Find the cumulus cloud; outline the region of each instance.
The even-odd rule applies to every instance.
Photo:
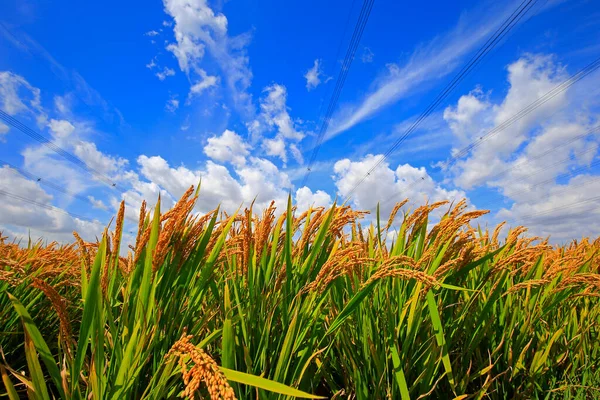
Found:
[[[295,194],[296,203],[298,211],[301,212],[311,207],[328,207],[332,205],[332,200],[330,195],[326,192],[322,190],[316,190],[314,193],[309,187],[305,186],[298,189]]]
[[[59,120],[51,119],[48,126],[55,139],[62,141],[67,138],[75,131],[75,127],[67,120]]]
[[[308,91],[309,91],[317,87],[321,82],[321,77],[323,73],[321,69],[321,60],[315,58],[314,62],[313,67],[308,70],[307,71],[304,76],[306,80],[306,87]]]
[[[224,14],[216,12],[208,5],[206,0],[164,0],[165,12],[173,18],[175,42],[168,44],[167,49],[174,54],[179,63],[180,69],[188,75],[200,75],[202,70],[200,64],[206,52],[216,61],[224,75],[226,84],[232,95],[234,102],[239,109],[247,113],[252,113],[253,108],[251,95],[247,91],[252,79],[252,74],[248,65],[249,61],[245,50],[251,38],[247,33],[233,37],[228,35],[228,20]]]
[[[456,201],[468,197],[464,191],[446,189],[439,184],[429,175],[424,167],[417,168],[407,164],[398,165],[394,171],[386,161],[382,163],[352,192],[355,187],[369,170],[382,159],[384,155],[374,155],[369,154],[356,162],[349,159],[343,159],[335,163],[333,179],[340,197],[344,199],[351,194],[351,202],[356,208],[364,210],[374,210],[379,202],[382,216],[388,216],[396,203],[408,198],[409,202],[404,208],[413,208],[426,203],[445,200]]]
[[[504,98],[496,103],[492,102],[478,89],[460,98],[457,104],[446,109],[444,116],[460,147],[470,151],[454,149],[453,153],[458,159],[447,172],[456,185],[469,189],[482,186],[496,189],[513,205],[498,212],[497,219],[507,219],[514,224],[525,223],[534,234],[551,235],[557,240],[575,237],[590,231],[579,224],[581,218],[572,216],[575,211],[565,206],[571,202],[576,203],[593,196],[595,176],[586,177],[592,162],[596,159],[600,142],[597,126],[600,114],[596,93],[574,87],[561,93],[515,122],[491,135],[484,134],[499,126],[568,78],[567,70],[553,56],[527,54],[507,67],[509,88]],[[588,225],[595,226],[600,223],[600,218],[585,209],[595,202],[589,202],[579,207],[577,212],[584,212],[588,219]],[[588,84],[600,82],[600,74],[588,76]],[[462,147],[469,143],[477,143],[472,147]],[[556,212],[543,212],[556,208]]]
[[[267,155],[272,156],[278,157],[285,163],[287,162],[287,158],[286,145],[284,140],[282,136],[278,136],[272,139],[264,139],[262,145]]]
[[[249,206],[251,202],[255,200],[255,207],[259,210],[265,208],[273,199],[278,207],[285,207],[287,194],[292,185],[287,175],[279,170],[277,166],[266,159],[251,157],[242,165],[234,166],[234,175],[224,166],[208,160],[202,168],[195,170],[182,166],[174,168],[160,156],[149,157],[144,155],[137,159],[141,176],[131,171],[126,177],[133,188],[124,194],[123,198],[132,210],[138,210],[142,199],[157,198],[159,192],[162,198],[167,200],[164,207],[168,208],[192,185],[196,185],[201,181],[201,189],[196,211],[203,213],[213,210],[219,205],[228,212],[234,211],[241,205]]]
[[[501,103],[492,105],[475,92],[461,97],[456,107],[448,107],[443,115],[449,123],[451,129],[462,145],[477,141],[477,145],[468,157],[456,163],[453,169],[456,184],[468,188],[482,183],[496,171],[506,167],[505,162],[533,134],[536,127],[540,127],[542,123],[547,124],[551,117],[567,104],[567,92],[561,93],[508,127],[482,139],[485,134],[495,127],[504,123],[530,104],[547,93],[566,78],[564,68],[553,61],[553,57],[544,55],[527,55],[508,66],[508,74],[509,90]],[[453,154],[462,154],[456,148]]]
[[[103,154],[90,139],[96,132],[89,122],[63,119],[51,119],[47,122],[46,112],[41,104],[41,93],[39,89],[29,84],[23,77],[10,73],[0,73],[0,103],[5,105],[8,113],[29,115],[35,117],[40,127],[40,131],[47,130],[51,142],[62,149],[75,155],[89,167],[103,174],[111,175],[114,179],[118,179],[120,171],[128,162],[124,159]],[[84,171],[60,156],[48,146],[40,144],[35,144],[24,147],[21,151],[24,168],[34,175],[60,183],[69,191],[74,194],[80,193],[87,189],[101,184],[96,176],[92,179]],[[68,105],[70,96],[54,96],[54,104],[60,114],[70,115],[71,111]]]
[[[239,135],[234,132],[226,129],[221,136],[214,136],[208,139],[208,143],[204,148],[204,153],[213,160],[221,162],[228,162],[240,167],[245,164],[251,146],[244,141]]]

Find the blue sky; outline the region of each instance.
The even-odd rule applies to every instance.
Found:
[[[409,209],[429,201],[467,199],[471,206],[492,211],[481,223],[494,224],[502,220],[529,225],[533,234],[551,235],[556,242],[598,233],[600,226],[600,202],[593,198],[600,188],[597,164],[599,75],[596,71],[460,158],[448,169],[441,165],[459,150],[496,127],[600,56],[600,5],[593,1],[539,1],[519,24],[451,94],[356,190],[352,189],[521,2],[466,1],[458,2],[397,2],[376,0],[306,187],[300,187],[320,126],[320,117],[328,104],[363,1],[315,2],[169,0],[149,2],[60,2],[7,0],[0,7],[0,109],[46,137],[109,178],[109,184],[86,173],[12,127],[0,124],[0,190],[6,192],[0,226],[8,236],[22,237],[28,234],[66,241],[74,228],[93,238],[124,199],[132,226],[143,197],[152,204],[160,191],[168,206],[202,177],[203,189],[197,211],[206,213],[220,203],[229,210],[256,198],[259,208],[273,200],[282,205],[290,190],[299,208],[328,204],[351,193],[351,202],[361,209],[372,209],[379,200],[384,214],[392,209],[394,201],[410,197]],[[24,197],[55,209],[19,201]],[[61,213],[58,209],[83,216],[85,220]],[[49,186],[65,188],[69,195]]]

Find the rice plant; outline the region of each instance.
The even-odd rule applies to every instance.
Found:
[[[314,208],[299,214],[291,203],[278,214],[273,204],[257,216],[251,208],[230,215],[217,209],[203,216],[192,213],[199,194],[191,188],[172,209],[162,214],[159,201],[152,213],[141,207],[138,234],[126,257],[120,257],[124,206],[119,209],[114,230],[107,229],[98,244],[85,242],[76,234],[72,245],[29,243],[26,247],[0,241],[0,369],[6,398],[59,399],[158,399],[175,397],[225,399],[346,398],[350,399],[487,398],[592,398],[600,396],[600,240],[584,239],[562,247],[550,246],[546,240],[526,236],[524,227],[513,228],[500,240],[501,225],[492,232],[481,230],[474,224],[485,211],[467,211],[464,201],[451,207],[445,202],[430,204],[397,216],[404,202],[398,204],[387,222],[377,217],[367,228],[360,225],[367,213],[336,205],[328,209]],[[446,210],[440,221],[428,229],[430,213],[436,209]]]

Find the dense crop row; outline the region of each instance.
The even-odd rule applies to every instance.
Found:
[[[197,197],[191,189],[170,211],[162,214],[158,205],[152,214],[142,208],[138,235],[129,257],[119,257],[124,210],[122,206],[113,233],[107,230],[99,244],[80,240],[69,246],[31,244],[25,248],[3,240],[0,245],[0,371],[8,398],[116,399],[171,398],[177,395],[268,399],[310,394],[332,398],[378,399],[383,398],[592,398],[600,395],[600,241],[585,240],[554,248],[542,240],[524,237],[524,228],[514,228],[499,241],[500,227],[491,233],[473,227],[474,220],[485,212],[466,211],[464,202],[449,208],[443,202],[425,206],[363,229],[359,223],[364,214],[345,206],[310,210],[298,216],[290,205],[281,216],[271,207],[256,217],[250,209],[230,216],[217,210],[203,217],[191,214]],[[428,228],[428,214],[435,209],[449,209],[438,224]]]

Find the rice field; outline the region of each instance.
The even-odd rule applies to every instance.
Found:
[[[161,399],[165,398],[258,399],[324,398],[343,399],[411,399],[600,398],[600,239],[582,239],[559,248],[542,239],[527,236],[525,227],[515,227],[500,237],[502,226],[489,231],[478,228],[477,219],[486,211],[468,211],[464,202],[453,205],[442,202],[399,213],[400,202],[387,222],[376,216],[370,226],[361,226],[366,213],[340,205],[297,213],[290,203],[284,211],[270,207],[257,216],[251,208],[229,215],[217,209],[201,217],[192,212],[198,196],[192,187],[172,209],[161,214],[159,202],[151,212],[142,207],[137,237],[126,258],[121,256],[124,205],[98,243],[84,242],[76,233],[72,245],[0,242],[0,369],[3,384],[0,397],[10,399]],[[431,228],[428,217],[433,210],[445,211],[443,218]]]

